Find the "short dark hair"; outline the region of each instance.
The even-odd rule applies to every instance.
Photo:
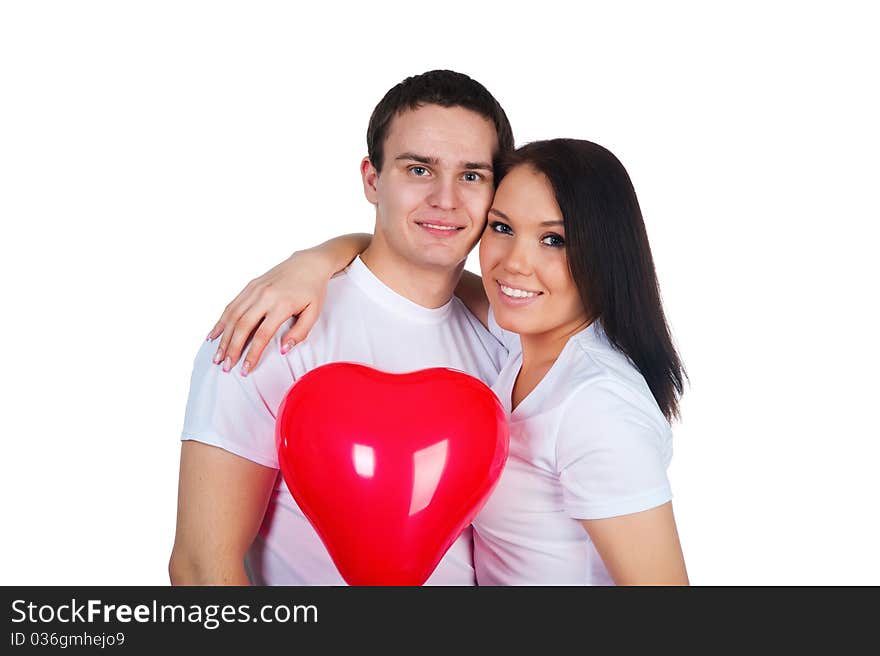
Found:
[[[444,107],[462,107],[480,114],[493,123],[497,133],[499,154],[512,151],[514,146],[512,130],[507,116],[499,103],[483,85],[464,74],[448,70],[434,70],[418,75],[409,77],[390,89],[376,106],[370,118],[367,133],[368,157],[377,171],[381,171],[384,159],[384,145],[389,125],[395,116],[407,110],[413,110],[427,104],[434,104]]]
[[[529,143],[501,159],[495,177],[499,181],[513,168],[526,165],[545,176],[550,182],[563,217],[566,252],[569,268],[588,316],[599,322],[611,343],[628,357],[644,377],[659,407],[668,420],[678,417],[680,396],[687,376],[674,346],[662,306],[658,282],[642,214],[630,177],[622,164],[610,151],[592,142],[572,139],[556,139]]]

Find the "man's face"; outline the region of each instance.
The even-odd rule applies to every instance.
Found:
[[[382,171],[378,173],[367,158],[361,167],[366,197],[378,207],[374,245],[379,239],[391,253],[416,266],[443,269],[453,268],[462,263],[481,235],[494,193],[492,163],[497,147],[496,130],[491,121],[472,111],[459,107],[446,108],[436,105],[425,105],[392,118],[384,144],[384,161]]]

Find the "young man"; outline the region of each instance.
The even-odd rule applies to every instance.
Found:
[[[275,414],[290,385],[311,369],[333,361],[361,362],[392,373],[441,366],[463,370],[491,385],[507,352],[453,295],[467,255],[480,236],[494,192],[492,164],[497,155],[514,147],[510,126],[500,105],[481,84],[452,71],[434,71],[410,78],[391,89],[373,111],[367,134],[369,156],[360,163],[365,195],[376,208],[374,237],[364,254],[330,282],[323,311],[306,341],[291,348],[279,342],[291,324],[284,324],[267,347],[258,368],[228,373],[214,365],[214,346],[207,341],[196,356],[182,437],[177,529],[169,570],[173,584],[340,585],[344,582],[314,530],[294,501],[279,473],[275,442]],[[470,529],[454,543],[429,579],[427,584],[474,585]]]

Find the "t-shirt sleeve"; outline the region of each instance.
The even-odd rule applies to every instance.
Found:
[[[240,363],[228,373],[224,373],[221,366],[213,364],[212,359],[217,347],[216,343],[205,342],[199,350],[194,362],[181,440],[193,440],[218,447],[262,465],[275,468],[279,467],[275,442],[275,414],[277,409],[273,400],[268,398],[265,390],[261,390],[258,383],[260,367],[270,367],[268,347],[256,370],[247,377],[240,377]]]
[[[562,487],[564,507],[569,516],[576,519],[599,519],[629,514],[654,508],[671,500],[672,494],[666,471],[671,457],[671,431],[657,408],[646,408],[648,401],[615,381],[597,381],[585,385],[572,396],[563,412],[556,446],[557,470]]]
[[[516,356],[521,350],[521,343],[519,335],[501,328],[495,319],[493,310],[490,305],[488,316],[488,326],[490,333],[504,345],[508,352],[508,356]]]

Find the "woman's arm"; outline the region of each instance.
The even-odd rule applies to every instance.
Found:
[[[253,335],[242,370],[243,376],[253,369],[259,361],[265,347],[283,323],[292,316],[298,317],[294,325],[282,338],[282,353],[286,353],[294,344],[304,340],[319,315],[328,283],[332,276],[349,265],[352,260],[369,246],[372,236],[367,234],[350,234],[331,239],[316,247],[296,252],[290,257],[247,285],[226,308],[206,339],[212,340],[222,336],[214,360],[215,364],[223,363],[224,371],[228,371],[237,363],[249,336]]]
[[[670,501],[656,508],[623,516],[596,520],[581,520],[613,580],[619,585],[688,585],[689,583],[679,538]]]
[[[455,294],[466,306],[481,322],[484,326],[488,328],[488,319],[489,303],[483,286],[481,277],[466,270],[464,270],[462,275],[458,284],[455,290]]]

